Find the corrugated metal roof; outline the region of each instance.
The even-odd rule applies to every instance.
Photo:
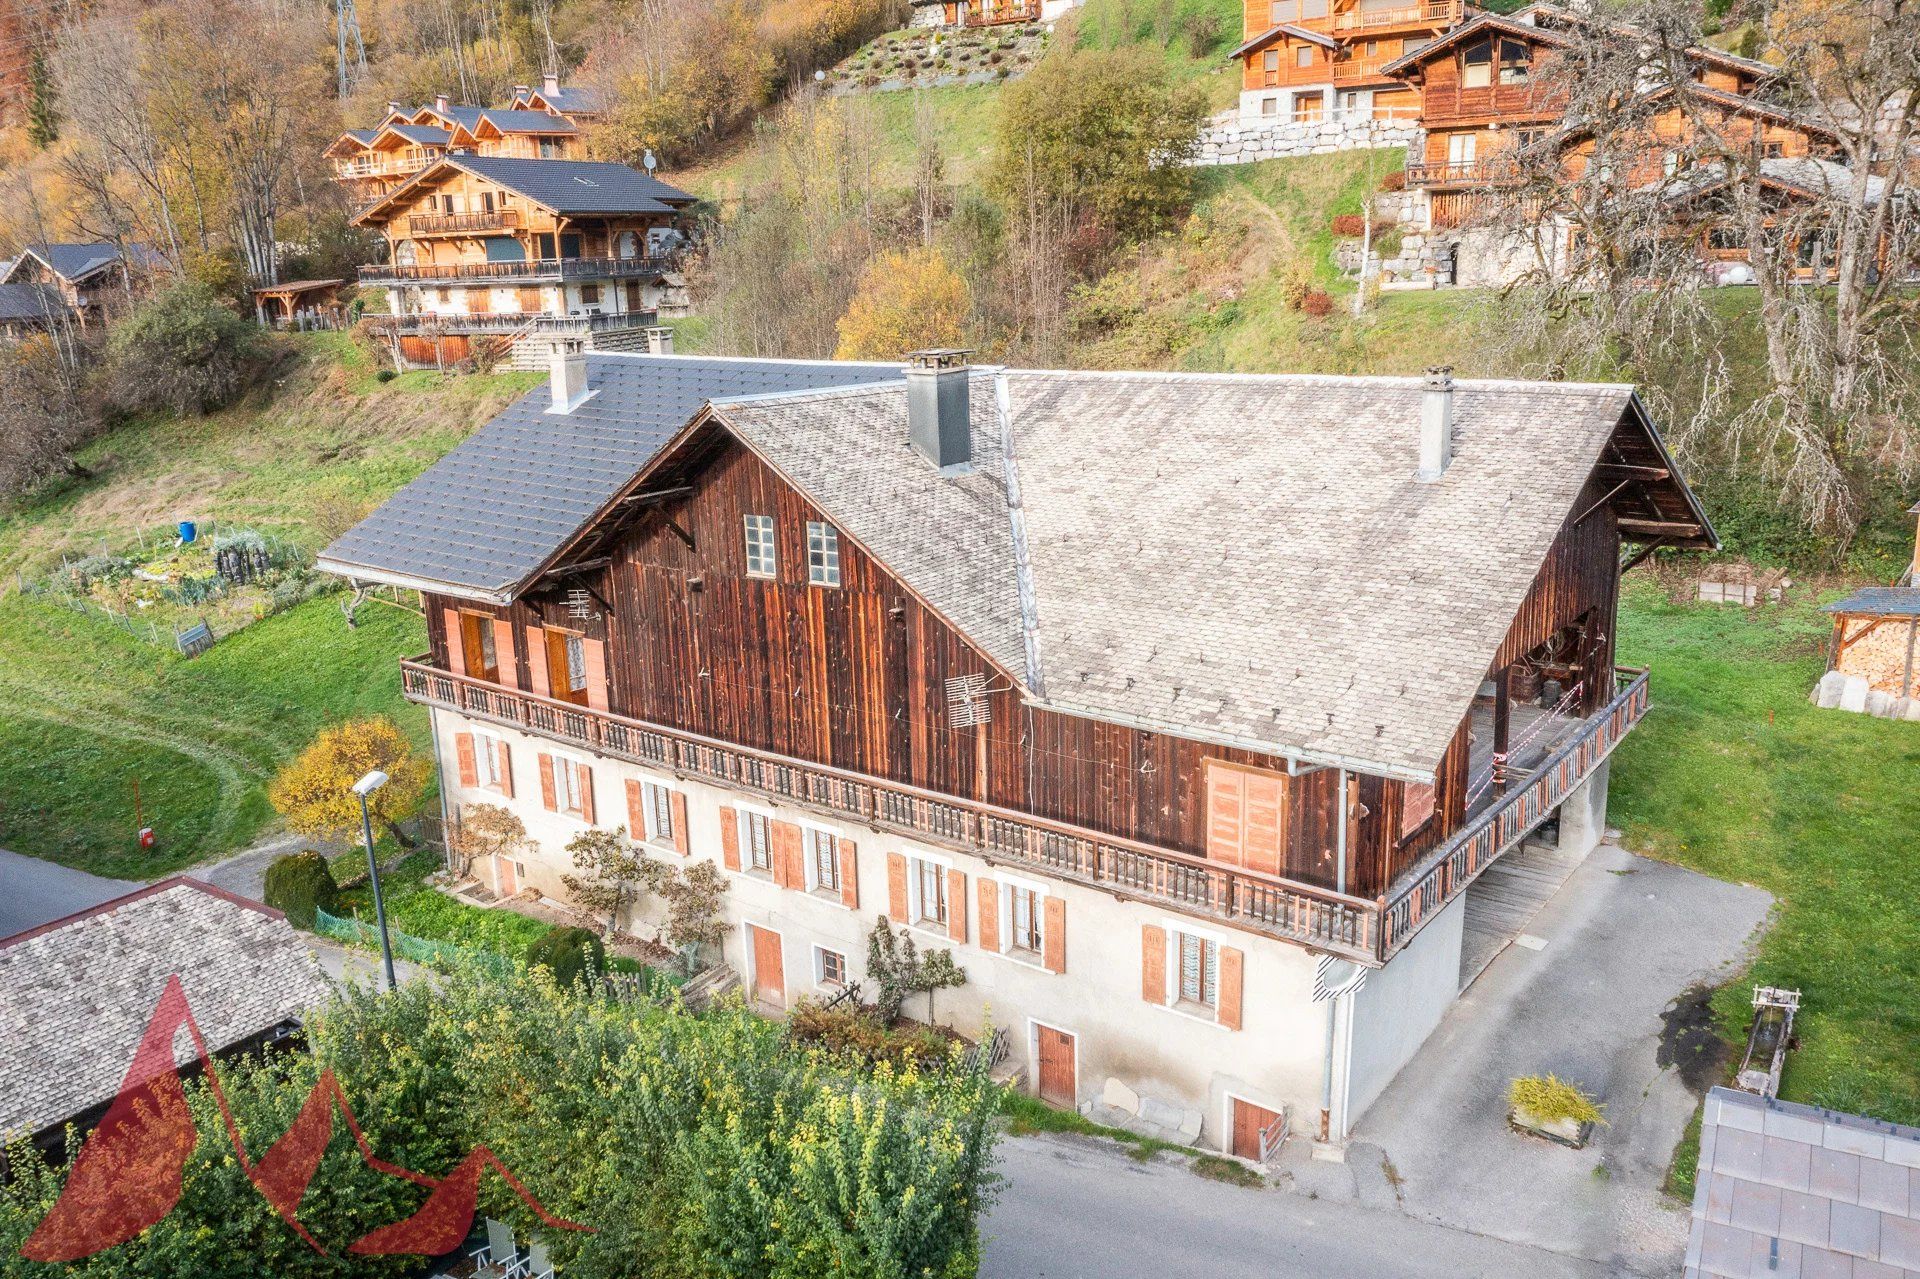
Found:
[[[594,395],[568,415],[549,414],[550,392],[543,386],[501,413],[322,553],[322,567],[344,575],[379,580],[395,576],[441,584],[455,594],[506,595],[545,563],[712,398],[898,379],[899,365],[608,354],[588,356],[588,381]]]

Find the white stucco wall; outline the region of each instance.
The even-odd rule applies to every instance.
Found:
[[[1429,1036],[1458,996],[1465,901],[1464,893],[1428,921],[1409,946],[1383,968],[1370,973],[1364,988],[1349,997],[1351,1055],[1346,1068],[1344,1114],[1349,1131]]]
[[[780,933],[789,1002],[813,991],[813,946],[826,945],[846,955],[850,977],[864,978],[867,935],[888,904],[887,853],[931,853],[967,875],[968,941],[957,945],[943,935],[913,931],[921,947],[952,948],[969,984],[936,994],[937,1019],[971,1035],[987,1020],[1009,1029],[1012,1054],[1034,1078],[1032,1026],[1037,1021],[1075,1035],[1080,1100],[1098,1098],[1110,1075],[1147,1098],[1203,1115],[1202,1144],[1223,1144],[1229,1094],[1269,1107],[1288,1106],[1298,1133],[1315,1127],[1320,1102],[1325,1006],[1311,1001],[1315,958],[1298,947],[1016,869],[994,868],[982,860],[693,780],[678,779],[442,711],[436,717],[448,805],[505,804],[520,817],[537,847],[523,858],[523,882],[554,898],[566,897],[561,878],[571,867],[563,846],[586,826],[577,818],[543,809],[537,759],[541,752],[583,759],[592,766],[597,824],[608,829],[628,823],[624,785],[629,777],[665,782],[687,796],[691,858],[721,862],[720,807],[760,807],[782,820],[823,826],[856,845],[859,907],[851,911],[836,898],[782,888],[753,873],[727,873],[725,959],[751,984],[751,961],[742,923]],[[1242,1029],[1236,1031],[1145,1000],[1142,993],[1143,925],[1207,934],[1244,952]],[[1025,879],[1066,901],[1066,972],[1061,975],[979,946],[977,880],[981,876]],[[515,796],[459,783],[454,736],[463,730],[490,734],[508,742]],[[1457,916],[1448,942],[1429,939],[1446,930],[1439,920],[1408,952],[1419,968],[1424,948],[1458,950]],[[1380,1008],[1385,1017],[1403,1004],[1414,1006],[1422,1039],[1430,1025],[1421,998],[1410,996]],[[652,936],[658,913],[649,907],[631,925],[641,936]],[[915,996],[906,1011],[924,1018],[924,997]],[[476,865],[474,873],[491,885],[491,870]],[[671,864],[681,861],[669,848],[656,853]],[[1393,1056],[1368,1050],[1368,1062]]]

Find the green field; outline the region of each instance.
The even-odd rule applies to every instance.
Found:
[[[1800,988],[1805,998],[1783,1088],[1788,1098],[1920,1123],[1920,873],[1914,838],[1920,830],[1920,725],[1816,709],[1807,694],[1821,673],[1829,621],[1803,591],[1787,605],[1751,610],[1670,602],[1662,592],[1642,583],[1629,592],[1621,626],[1621,661],[1651,667],[1654,708],[1618,752],[1613,772],[1611,817],[1630,848],[1717,876],[1764,887],[1778,898],[1777,920],[1763,936],[1753,971],[1722,990],[1713,1002],[1724,1035],[1744,1043],[1752,983]]]

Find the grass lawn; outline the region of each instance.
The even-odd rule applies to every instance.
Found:
[[[1802,591],[1788,604],[1754,610],[1672,603],[1651,582],[1640,582],[1629,592],[1621,626],[1621,661],[1653,668],[1653,710],[1615,756],[1610,813],[1631,848],[1726,879],[1758,884],[1778,897],[1777,919],[1761,940],[1753,971],[1715,996],[1720,1029],[1733,1043],[1744,1043],[1753,983],[1800,988],[1799,1048],[1788,1058],[1784,1097],[1911,1123],[1920,1122],[1920,859],[1914,855],[1920,824],[1920,725],[1813,708],[1807,694],[1823,670],[1829,620]]]
[[[358,628],[347,630],[334,597],[323,597],[255,623],[192,661],[131,638],[110,624],[16,595],[0,600],[0,632],[19,639],[0,650],[0,846],[116,877],[149,878],[246,846],[275,819],[265,797],[266,782],[325,723],[373,713],[391,714],[426,748],[425,713],[400,699],[397,658],[424,650],[424,626],[416,616],[377,604],[361,608]],[[138,779],[143,817],[159,835],[155,851],[136,849],[133,783]]]

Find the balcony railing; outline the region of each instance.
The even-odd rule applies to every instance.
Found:
[[[881,828],[969,851],[991,862],[1021,867],[1358,960],[1375,963],[1379,903],[1020,813],[737,745],[475,680],[415,660],[402,662],[403,688],[408,699],[519,728],[610,756],[784,799]]]
[[[1368,900],[985,804],[745,747],[500,686],[438,669],[423,659],[401,661],[406,698],[514,727],[620,759],[708,779],[855,819],[861,823],[970,851],[993,863],[1008,863],[1377,966],[1405,947],[1426,920],[1459,895],[1487,866],[1538,826],[1609,754],[1647,710],[1647,672],[1621,670],[1615,697],[1596,714],[1583,719],[1535,771],[1514,780],[1508,792],[1405,874],[1384,899]]]
[[[1424,920],[1453,900],[1489,865],[1546,819],[1571,791],[1598,767],[1645,713],[1648,705],[1648,672],[1623,669],[1617,673],[1617,693],[1607,706],[1585,720],[1540,766],[1513,785],[1505,795],[1402,876],[1385,901],[1381,933],[1380,959],[1388,959],[1411,940]]]
[[[1335,15],[1333,25],[1335,30],[1367,29],[1410,24],[1452,25],[1460,19],[1461,7],[1457,0],[1426,0],[1419,4],[1380,9],[1365,9],[1357,8]]]
[[[409,335],[513,332],[524,329],[533,334],[604,332],[655,325],[658,321],[658,311],[649,309],[619,313],[581,314],[516,312],[379,315],[365,317],[367,324],[375,332]]]
[[[408,218],[408,231],[411,236],[451,233],[473,233],[516,229],[522,224],[518,209],[499,209],[487,211],[432,215],[413,215]]]
[[[413,157],[378,160],[356,159],[337,161],[335,165],[336,177],[343,180],[377,177],[402,176],[410,175],[427,167],[436,157],[425,158]]]
[[[1460,162],[1428,163],[1411,163],[1406,166],[1405,181],[1408,186],[1435,186],[1489,184],[1514,181],[1518,175],[1517,167],[1509,160],[1500,157]]]
[[[980,27],[1019,22],[1035,22],[1039,20],[1041,8],[1039,0],[988,0],[976,7],[963,1],[962,10],[962,24],[967,27]]]
[[[361,283],[400,283],[479,280],[526,282],[582,279],[587,280],[656,275],[669,268],[669,259],[657,255],[626,258],[616,257],[490,262],[395,264],[370,264],[358,268]]]

